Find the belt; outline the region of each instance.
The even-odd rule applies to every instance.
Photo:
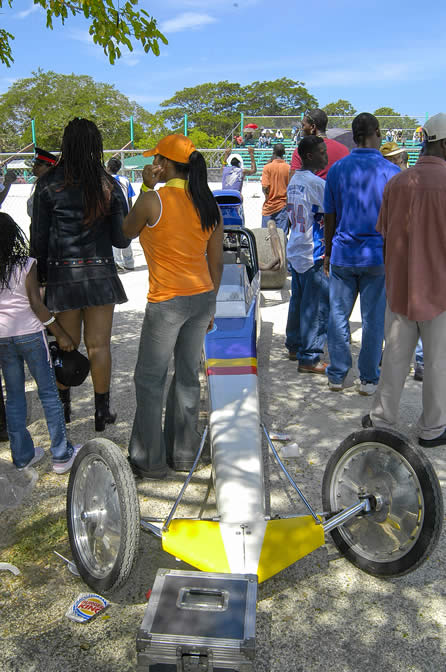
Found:
[[[114,261],[113,257],[107,258],[103,258],[93,257],[95,258],[79,259],[50,260],[46,261],[48,266],[65,267],[92,266],[99,265],[106,265],[104,264],[114,265]]]

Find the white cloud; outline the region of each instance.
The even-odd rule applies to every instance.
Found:
[[[96,46],[93,40],[93,36],[89,34],[88,30],[72,29],[68,31],[69,37],[74,40],[79,41],[86,44],[90,44]]]
[[[3,77],[5,78],[0,78],[0,95],[7,92],[8,89],[15,83],[16,79],[17,78]]]
[[[171,6],[183,9],[188,7],[196,9],[203,9],[205,10],[209,8],[209,0],[167,0],[167,4]],[[227,4],[229,5],[228,9],[233,9],[233,8],[242,10],[248,8],[261,4],[262,0],[232,0]],[[226,8],[222,5],[215,7],[215,11],[221,11]],[[166,1],[162,4],[166,4]]]
[[[71,39],[81,42],[94,48],[91,52],[97,60],[103,61],[108,63],[108,58],[104,53],[101,46],[94,43],[93,36],[89,34],[88,30],[71,29],[68,34]],[[120,63],[128,67],[134,67],[140,63],[141,59],[146,54],[141,50],[136,49],[130,52],[125,45],[118,45],[121,50],[121,57],[115,61],[116,63]]]
[[[29,8],[29,9],[18,12],[15,16],[16,18],[20,19],[24,19],[28,17],[31,14],[35,12],[40,10],[41,8],[40,6],[32,4]]]
[[[185,12],[163,22],[160,27],[161,32],[168,33],[180,32],[189,29],[197,29],[209,24],[216,22],[216,19],[208,14],[205,14],[193,12]]]
[[[414,74],[412,66],[407,63],[380,64],[370,65],[366,70],[363,68],[351,68],[350,66],[330,70],[326,69],[310,72],[306,76],[306,83],[310,86],[330,86],[337,85],[342,86],[362,84],[367,84],[373,82],[383,83],[392,81],[399,82],[413,78]]]
[[[145,52],[141,50],[136,49],[132,51],[128,51],[126,47],[122,47],[123,49],[121,57],[120,56],[119,62],[126,66],[130,67],[134,67],[140,63],[141,58],[145,56]]]

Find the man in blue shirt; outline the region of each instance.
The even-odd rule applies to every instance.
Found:
[[[323,261],[325,249],[324,239],[323,205],[325,181],[314,173],[328,165],[327,149],[322,136],[310,135],[303,138],[299,143],[298,150],[302,165],[294,174],[287,188],[287,207],[290,224],[290,233],[287,249],[287,259],[291,266],[291,294],[286,331],[286,345],[291,360],[299,359],[298,371],[302,373],[325,374],[326,364],[320,361],[327,335],[328,301],[328,282],[323,269]]]
[[[375,230],[385,185],[400,169],[385,159],[379,151],[381,136],[378,119],[369,113],[361,113],[352,122],[353,137],[357,147],[346,157],[335,163],[328,173],[324,198],[326,255],[324,265],[329,280],[330,312],[328,330],[328,345],[330,364],[326,370],[329,388],[334,391],[342,390],[344,380],[352,365],[349,320],[356,298],[360,294],[362,324],[362,340],[358,363],[360,378],[359,393],[363,395],[374,395],[379,378],[379,370],[384,332],[385,294],[385,281],[383,257],[383,237]]]
[[[222,190],[235,190],[241,193],[244,179],[247,177],[255,174],[257,170],[253,148],[249,146],[248,151],[250,156],[251,166],[250,170],[243,167],[243,160],[240,154],[235,153],[231,153],[231,148],[226,148],[223,160],[227,165],[224,166],[222,176]]]

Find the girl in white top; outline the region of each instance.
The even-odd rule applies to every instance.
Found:
[[[19,470],[29,466],[40,460],[44,454],[42,447],[35,447],[26,426],[26,407],[24,361],[37,384],[39,397],[43,406],[51,442],[53,469],[56,473],[64,473],[70,469],[80,446],[73,447],[67,438],[63,410],[59,397],[45,333],[45,325],[56,338],[61,349],[68,351],[74,350],[74,345],[70,337],[62,328],[41,300],[35,260],[28,256],[28,245],[22,231],[9,215],[0,212],[0,363],[6,387],[6,422],[13,462]]]

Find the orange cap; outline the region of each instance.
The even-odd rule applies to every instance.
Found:
[[[159,154],[173,161],[185,164],[189,162],[189,157],[196,149],[192,142],[185,136],[180,134],[174,134],[166,136],[160,140],[155,148],[147,151],[143,152],[143,156],[152,156]]]

